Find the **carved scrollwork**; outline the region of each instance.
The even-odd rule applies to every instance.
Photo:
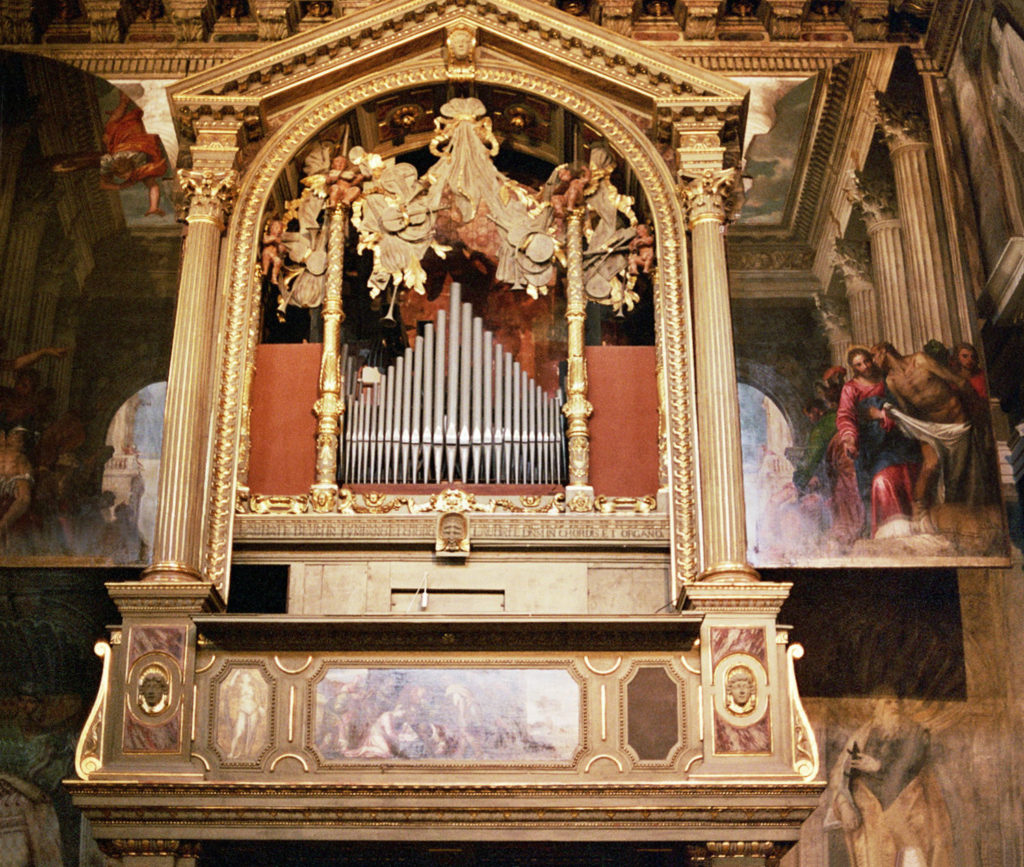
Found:
[[[793,767],[806,781],[816,778],[819,768],[819,753],[814,733],[799,696],[794,664],[794,660],[802,658],[804,651],[802,645],[794,644],[787,649],[787,663],[788,685],[792,715],[793,733]]]
[[[430,495],[428,503],[410,506],[410,512],[416,513],[425,512],[494,512],[493,502],[485,505],[478,503],[475,494],[457,489],[447,489],[439,493]]]
[[[109,686],[112,653],[111,644],[120,644],[120,632],[116,632],[117,642],[112,635],[110,643],[99,641],[94,645],[94,651],[102,660],[103,669],[96,699],[78,742],[75,755],[75,772],[82,779],[89,779],[90,775],[100,770],[103,764],[102,745],[102,736],[106,704],[106,697]]]
[[[362,500],[362,504],[353,499],[350,504],[352,512],[356,514],[367,514],[378,515],[391,513],[409,505],[409,498],[402,496],[394,497],[381,493],[372,492],[359,495]]]
[[[309,495],[286,496],[282,495],[253,495],[249,494],[244,502],[248,507],[248,511],[253,514],[264,515],[304,514],[309,511]]]
[[[97,843],[102,852],[112,858],[137,857],[157,857],[198,858],[200,851],[200,843],[195,841],[186,841],[163,839],[98,839]]]
[[[527,495],[519,497],[519,502],[515,504],[512,500],[505,498],[499,498],[494,501],[494,511],[506,511],[514,513],[557,514],[565,511],[565,494],[558,494],[549,498],[537,495]]]
[[[594,506],[597,511],[606,514],[621,512],[627,512],[637,514],[648,514],[656,509],[656,498],[650,495],[642,497],[610,497],[602,495],[595,498]]]

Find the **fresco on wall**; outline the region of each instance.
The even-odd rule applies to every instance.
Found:
[[[846,365],[825,365],[799,406],[788,405],[789,418],[777,403],[756,388],[743,386],[740,393],[744,473],[750,560],[756,566],[848,564],[848,560],[888,567],[894,562],[927,564],[1005,562],[1007,540],[985,375],[974,347],[964,343],[948,348],[932,340],[925,351],[903,355],[890,344],[850,348]],[[799,434],[794,433],[793,417],[803,416]]]
[[[163,88],[159,83],[123,82],[120,86],[98,79],[93,79],[96,85],[96,100],[103,126],[99,149],[56,155],[51,162],[51,171],[56,174],[91,170],[88,175],[98,174],[97,183],[100,189],[117,192],[126,222],[135,225],[141,218],[151,218],[155,222],[173,222],[174,216],[170,201],[170,182],[173,164],[167,155],[176,156],[177,149]],[[155,115],[155,122],[148,116]]]
[[[316,694],[315,745],[326,760],[352,762],[388,760],[471,760],[475,763],[492,761],[569,762],[580,745],[580,687],[567,671],[542,669],[362,669],[330,668],[318,685]]]
[[[789,79],[744,80],[752,88],[750,125],[759,121],[756,98],[762,89],[774,91],[766,95],[763,110],[765,131],[753,137],[746,151],[744,174],[746,188],[743,207],[738,222],[741,226],[776,225],[782,223],[798,163],[801,141],[808,119],[811,101],[818,77],[812,77],[796,85]]]
[[[78,734],[94,698],[100,676],[100,661],[91,649],[96,638],[104,634],[103,624],[117,619],[116,611],[103,590],[103,582],[122,578],[117,570],[68,570],[0,569],[0,656],[5,661],[0,674],[0,865],[99,866],[106,863],[61,781],[74,774],[74,752]]]
[[[1005,788],[1014,773],[1008,756],[998,753],[1004,727],[1013,716],[1000,660],[1004,638],[997,624],[1005,613],[991,571],[940,569],[851,569],[767,570],[765,577],[793,582],[793,589],[780,614],[780,621],[796,624],[789,637],[807,650],[795,666],[803,703],[814,728],[821,756],[821,779],[828,782],[817,809],[801,828],[800,844],[783,859],[783,867],[863,867],[879,865],[923,865],[927,867],[984,867],[989,864],[1016,863],[1016,858],[1004,855],[1008,824],[1004,808]]]
[[[0,558],[6,565],[90,566],[144,564],[150,561],[163,409],[163,385],[168,368],[181,238],[168,191],[176,154],[164,82],[107,82],[55,62],[0,53],[0,140],[8,143],[7,164],[14,167],[9,197],[0,202],[0,252],[8,263],[0,293]]]

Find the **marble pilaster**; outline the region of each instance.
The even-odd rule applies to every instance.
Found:
[[[699,443],[700,500],[702,519],[702,570],[699,580],[756,580],[758,575],[746,561],[747,548],[738,397],[724,238],[724,226],[731,208],[731,198],[740,173],[734,169],[706,170],[681,189],[692,241],[693,298],[696,350],[694,355],[697,386],[697,422]]]

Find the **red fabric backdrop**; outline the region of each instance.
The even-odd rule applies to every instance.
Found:
[[[654,347],[603,346],[586,348],[590,396],[594,409],[591,419],[591,481],[597,495],[638,496],[656,493],[658,485],[657,429],[658,423]],[[256,368],[251,397],[249,487],[254,493],[293,495],[307,492],[314,479],[316,421],[311,409],[316,399],[321,347],[317,344],[262,344],[257,349]]]

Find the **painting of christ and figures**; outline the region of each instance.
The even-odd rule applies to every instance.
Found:
[[[824,366],[800,406],[802,423],[796,431],[777,403],[754,387],[740,384],[750,559],[757,565],[822,564],[850,559],[868,566],[873,560],[938,565],[945,563],[995,562],[1006,555],[1006,532],[986,380],[975,346],[963,342],[949,347],[932,340],[920,351],[903,353],[890,342],[849,347],[845,364]]]
[[[501,763],[570,763],[580,748],[580,686],[567,670],[558,669],[444,669],[418,668],[374,669],[330,667],[316,687],[315,748],[328,762],[367,763],[390,761]]]

